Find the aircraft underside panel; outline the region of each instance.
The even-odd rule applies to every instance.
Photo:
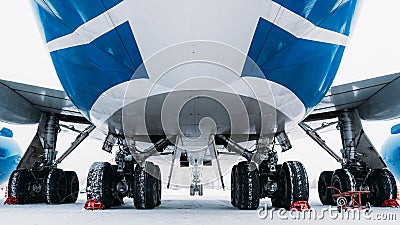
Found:
[[[143,137],[156,135],[163,136],[172,136],[181,135],[188,138],[198,138],[202,133],[215,134],[222,134],[234,136],[237,141],[244,141],[248,140],[250,135],[257,136],[272,136],[276,133],[291,128],[296,125],[304,114],[304,107],[300,101],[292,101],[292,104],[286,104],[280,108],[273,104],[269,104],[262,102],[250,97],[230,93],[214,91],[178,91],[153,96],[137,101],[131,102],[109,116],[106,114],[97,114],[93,113],[107,108],[110,103],[105,102],[100,110],[92,109],[92,120],[96,116],[101,120],[94,120],[98,126],[113,133],[123,133],[126,138],[140,139]],[[283,109],[290,109],[294,109],[289,114]],[[293,116],[293,112],[298,112],[298,115]]]

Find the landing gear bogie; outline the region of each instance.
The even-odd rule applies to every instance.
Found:
[[[321,173],[318,185],[319,196],[322,204],[333,205],[337,204],[337,197],[331,195],[339,192],[356,191],[369,191],[369,194],[361,196],[363,202],[369,202],[375,206],[380,206],[385,205],[384,202],[391,202],[395,200],[397,189],[396,183],[393,176],[389,170],[385,169],[386,165],[373,145],[363,128],[360,115],[357,109],[353,108],[337,112],[338,122],[324,123],[321,127],[313,129],[304,122],[299,124],[302,129],[337,161],[341,163],[341,168],[331,172],[326,171]],[[337,123],[337,128],[339,129],[342,143],[342,150],[341,148],[342,157],[336,154],[316,132],[320,130]],[[329,185],[334,188],[328,190]],[[347,196],[347,201],[350,199]]]
[[[25,169],[15,170],[11,175],[8,186],[9,188],[9,192],[8,196],[18,199],[19,204],[25,204],[44,203],[51,204],[74,203],[77,199],[79,184],[78,178],[74,172],[64,172],[63,170],[55,168],[45,168],[43,169]]]
[[[203,185],[201,184],[191,184],[189,188],[190,197],[191,196],[197,195],[196,194],[197,192],[198,196],[203,196]]]

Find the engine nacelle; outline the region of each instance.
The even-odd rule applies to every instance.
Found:
[[[395,176],[396,180],[400,180],[400,124],[396,125],[391,128],[391,134],[385,141],[382,146],[381,150],[381,154],[383,159],[394,176]]]
[[[0,131],[0,184],[6,183],[8,180],[11,174],[16,168],[21,159],[22,155],[22,152],[19,146],[13,138],[13,133],[10,129],[4,128],[3,127]]]

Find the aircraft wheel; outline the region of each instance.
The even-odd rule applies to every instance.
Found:
[[[62,203],[67,195],[67,183],[66,176],[63,170],[59,169],[51,169],[48,174],[47,177],[45,185],[45,191],[44,191],[46,198],[46,203],[49,204],[58,204]]]
[[[236,182],[235,175],[237,169],[237,165],[234,165],[231,172],[231,202],[232,206],[237,207],[236,190],[236,184],[235,186]]]
[[[67,188],[66,191],[67,195],[64,201],[64,203],[75,203],[77,200],[79,193],[79,181],[76,172],[72,171],[65,171],[66,181],[67,186],[65,187]]]
[[[237,207],[240,209],[249,210],[253,210],[259,207],[260,198],[259,175],[258,170],[255,165],[256,164],[249,162],[245,161],[241,162],[237,165],[237,170],[235,174],[236,184]]]
[[[198,185],[198,192],[199,196],[203,196],[203,184],[199,184],[201,185]]]
[[[346,169],[338,169],[333,173],[332,178],[331,185],[336,188],[343,192],[351,191],[355,190],[355,184],[356,184],[354,176]],[[337,197],[332,197],[332,199],[336,204],[337,202]],[[332,189],[332,194],[337,192],[336,190]],[[350,201],[350,197],[346,197],[348,203]]]
[[[92,165],[89,171],[87,179],[87,199],[89,200],[94,199],[98,200],[103,203],[105,209],[112,207],[113,202],[114,198],[113,197],[114,186],[113,170],[111,164],[107,162],[96,162],[92,164]]]
[[[195,189],[193,184],[191,184],[190,187],[190,196],[194,196],[195,194]]]
[[[325,171],[320,174],[318,182],[318,191],[320,200],[323,205],[334,205],[336,204],[333,199],[332,194],[332,189],[327,188],[330,186],[331,186],[331,182],[333,173],[333,171]]]
[[[157,201],[158,190],[157,179],[153,177],[155,169],[156,168],[153,163],[146,161],[145,168],[141,167],[142,166],[137,165],[134,172],[134,176],[136,187],[134,190],[134,204],[137,209],[151,209],[155,208]]]
[[[386,169],[373,169],[367,176],[365,182],[371,192],[367,197],[367,199],[372,205],[380,207],[385,200],[392,199],[396,199],[397,193],[397,189],[396,182],[394,177],[390,171]]]
[[[279,178],[278,189],[272,198],[272,206],[279,208],[284,208],[289,209],[292,203],[298,201],[308,201],[309,195],[309,188],[308,177],[305,169],[302,163],[295,161],[288,161],[283,164],[279,172]]]
[[[22,170],[17,170],[13,171],[9,178],[8,189],[9,191],[8,196],[11,197],[18,199],[19,204],[26,204],[35,203],[37,197],[32,192],[30,187],[32,182],[34,178],[30,172],[29,170],[24,169]]]

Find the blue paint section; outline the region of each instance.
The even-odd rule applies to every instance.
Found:
[[[0,131],[0,136],[5,137],[11,138],[13,137],[13,133],[10,129],[3,127]]]
[[[394,126],[391,128],[391,134],[400,134],[400,124],[398,124]]]
[[[345,47],[336,45],[306,40],[296,38],[289,33],[265,20],[260,18],[248,55],[249,57],[245,64],[242,76],[249,76],[265,78],[285,86],[298,96],[308,110],[317,105],[324,96],[331,85],[335,76],[341,60]],[[260,74],[259,70],[263,71]]]
[[[357,6],[358,0],[292,0],[272,0],[293,12],[305,18],[314,24],[320,27],[340,33],[347,35],[349,35],[353,17]]]
[[[21,159],[21,156],[10,156],[12,157],[4,158],[0,158],[0,184],[4,184],[8,181],[11,174],[16,168]]]
[[[10,129],[4,128],[0,131],[0,184],[6,183],[13,170],[15,170],[22,156],[22,152],[19,146],[16,142],[12,137],[9,137],[9,133]],[[5,131],[6,135],[4,135],[3,131]]]
[[[381,154],[384,161],[397,180],[400,180],[400,134],[396,133],[391,135],[386,139],[382,145]],[[396,129],[397,130],[399,125],[398,124]],[[392,129],[396,127],[395,125]]]
[[[53,40],[71,33],[80,26],[115,6],[123,0],[102,0],[100,5],[98,0],[70,0],[66,1],[62,0],[33,0],[33,6],[36,11],[43,28],[46,42]]]
[[[146,70],[142,65],[143,61],[129,23],[129,21],[103,35],[89,44],[56,51],[51,53],[54,65],[62,85],[72,102],[89,117],[89,111],[96,100],[103,92],[112,87],[119,84],[132,79],[148,78]],[[141,71],[135,73],[139,66]]]

